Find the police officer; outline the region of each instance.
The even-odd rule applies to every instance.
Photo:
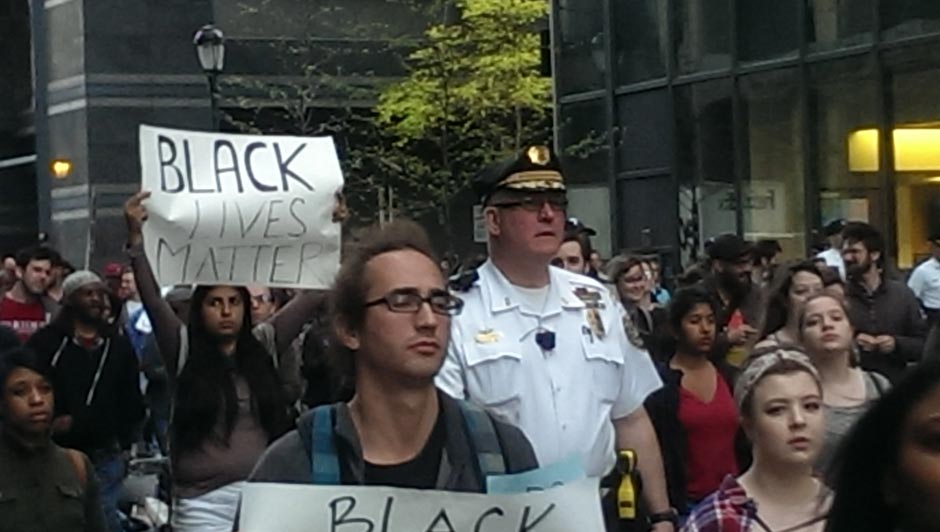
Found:
[[[474,190],[483,201],[490,257],[471,277],[455,284],[466,304],[461,315],[452,319],[452,339],[444,365],[437,377],[437,386],[455,397],[471,400],[521,428],[533,445],[540,464],[550,464],[575,454],[582,458],[587,474],[600,478],[612,470],[616,460],[615,448],[636,450],[647,505],[655,531],[673,530],[675,513],[669,508],[661,457],[655,433],[643,405],[645,398],[662,385],[648,354],[629,343],[622,326],[623,309],[597,280],[548,265],[562,242],[567,202],[563,176],[555,156],[545,146],[532,146],[481,173],[473,181]]]

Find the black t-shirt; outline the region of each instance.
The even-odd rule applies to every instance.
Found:
[[[443,449],[445,444],[446,432],[443,409],[441,409],[429,438],[423,449],[411,460],[399,464],[387,465],[378,465],[365,462],[365,485],[378,485],[404,488],[425,489],[431,489],[435,488],[438,476]]]

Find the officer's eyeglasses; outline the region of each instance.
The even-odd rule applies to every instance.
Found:
[[[385,304],[391,312],[402,313],[417,313],[424,303],[428,303],[434,313],[445,316],[454,316],[460,313],[464,304],[463,300],[452,295],[444,290],[432,290],[428,296],[423,296],[415,289],[404,288],[391,291],[383,297],[367,302],[364,306],[369,307]]]
[[[539,212],[546,203],[548,204],[553,211],[560,212],[565,211],[568,206],[568,202],[566,198],[563,194],[543,194],[541,195],[531,195],[523,196],[514,201],[495,202],[491,206],[502,208],[520,208],[529,212]]]

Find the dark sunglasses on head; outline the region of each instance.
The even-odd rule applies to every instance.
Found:
[[[459,314],[463,307],[464,303],[461,299],[454,296],[444,290],[433,290],[426,296],[422,296],[416,289],[408,288],[402,288],[390,292],[382,297],[366,303],[366,308],[383,304],[392,312],[401,313],[417,313],[424,303],[428,303],[432,311],[437,314],[447,316],[453,316]]]

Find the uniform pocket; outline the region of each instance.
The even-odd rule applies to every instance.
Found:
[[[522,355],[496,345],[476,345],[467,353],[467,382],[469,395],[472,400],[506,421],[515,424],[519,422],[519,401],[521,396],[522,374]]]
[[[614,403],[619,395],[622,384],[623,358],[619,353],[610,353],[603,348],[603,344],[592,343],[582,338],[583,353],[592,374],[592,383],[590,388],[600,401],[606,403]]]

